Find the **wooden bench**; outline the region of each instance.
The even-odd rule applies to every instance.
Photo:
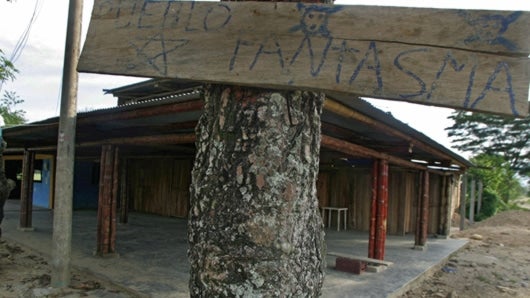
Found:
[[[382,260],[365,257],[348,254],[342,253],[332,252],[328,252],[327,255],[338,257],[348,258],[354,260],[358,260],[366,263],[380,265],[388,266],[393,265],[393,262],[386,261]]]
[[[365,270],[368,264],[381,266],[385,266],[387,267],[393,264],[392,262],[376,259],[365,257],[348,254],[333,252],[328,252],[327,255],[336,257],[336,264],[335,266],[337,270],[351,273],[358,274]]]

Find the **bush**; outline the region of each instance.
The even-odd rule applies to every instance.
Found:
[[[476,214],[475,218],[477,222],[488,218],[496,214],[498,207],[500,199],[498,195],[494,192],[488,189],[484,189],[482,196],[482,203],[480,213]]]

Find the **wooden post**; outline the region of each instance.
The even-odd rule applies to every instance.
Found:
[[[448,193],[449,193],[447,185],[449,184],[448,181],[449,177],[447,176],[443,176],[441,177],[442,181],[442,184],[440,188],[440,198],[439,213],[438,211],[439,217],[439,221],[437,230],[437,234],[441,235],[445,235],[445,229],[447,217],[445,215],[448,211],[449,213],[448,206]]]
[[[118,181],[117,174],[118,164],[116,160],[118,152],[116,148],[112,145],[103,145],[102,148],[100,164],[100,178],[98,208],[98,218],[97,245],[96,254],[102,256],[111,255],[115,253],[116,215],[116,200]]]
[[[103,222],[105,207],[106,197],[104,197],[105,191],[105,172],[107,160],[107,155],[108,145],[103,145],[101,149],[100,165],[99,188],[98,206],[97,225],[97,237],[96,254],[102,254],[105,249],[105,245],[103,244],[105,237],[104,232],[105,234],[104,220]]]
[[[23,163],[22,178],[21,189],[20,214],[20,218],[19,229],[27,231],[32,229],[32,224],[33,190],[33,183],[34,167],[35,153],[31,151],[25,150],[24,153]]]
[[[420,245],[424,246],[426,244],[428,231],[429,214],[430,184],[429,182],[430,176],[428,171],[423,171],[423,182],[422,209],[421,207],[422,214],[421,221],[422,227],[421,232],[421,241]]]
[[[112,181],[112,193],[110,211],[111,216],[110,221],[110,228],[109,251],[113,253],[115,252],[116,233],[117,215],[117,205],[119,185],[119,148],[116,146],[111,154],[113,154],[112,175],[113,180]]]
[[[379,160],[378,181],[378,192],[377,203],[376,230],[375,253],[374,258],[382,260],[384,259],[387,224],[388,198],[388,161],[384,160]]]
[[[460,200],[460,226],[459,228],[461,231],[465,229],[465,206],[466,202],[467,186],[467,177],[464,173],[461,177],[462,181],[461,185]]]
[[[477,213],[480,213],[481,211],[482,200],[483,188],[483,184],[482,180],[479,180],[478,183],[477,204]]]
[[[428,217],[429,205],[429,171],[424,171],[420,173],[420,187],[421,191],[418,198],[417,215],[416,225],[415,242],[415,248],[422,248],[425,246],[427,238],[429,215]]]
[[[415,231],[415,247],[420,243],[421,225],[421,212],[422,192],[423,194],[422,189],[423,173],[421,170],[418,175],[418,181],[419,181],[417,185],[419,190],[417,194],[416,214]]]
[[[124,224],[128,222],[128,213],[129,205],[127,187],[127,166],[126,159],[122,158],[120,164],[120,168],[119,172],[120,178],[120,185],[119,189],[120,195],[120,223],[124,223]]]
[[[475,196],[476,182],[475,178],[472,178],[470,188],[470,197],[469,216],[469,220],[470,224],[474,224],[475,210]]]
[[[379,161],[376,159],[373,160],[372,175],[372,195],[370,209],[370,215],[369,234],[368,257],[371,258],[375,258],[375,249],[376,227],[377,206],[378,188],[378,181]]]

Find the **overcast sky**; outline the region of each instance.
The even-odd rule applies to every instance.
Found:
[[[8,82],[3,85],[2,91],[14,91],[26,102],[20,107],[27,112],[26,116],[31,121],[42,120],[59,115],[59,109],[68,5],[69,0],[14,0],[10,3],[4,0],[0,0],[0,47],[9,58],[13,53],[15,46],[28,27],[35,8],[37,13],[28,36],[26,44],[14,62],[20,72],[14,82]],[[385,111],[389,111],[397,118],[449,148],[450,144],[443,129],[451,124],[446,119],[452,110],[450,109],[382,100],[371,102]],[[78,111],[84,111],[116,105],[116,100],[110,95],[104,95],[103,89],[110,89],[144,80],[136,78],[81,73],[79,78]],[[506,10],[530,10],[530,0],[476,1],[461,0],[457,1],[429,0],[417,1],[399,0],[393,1],[364,1],[343,0],[334,2],[338,4],[371,5],[401,6]],[[83,25],[83,42],[89,19],[94,0],[84,0]]]

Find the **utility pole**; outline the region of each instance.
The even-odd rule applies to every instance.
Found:
[[[51,286],[56,288],[67,287],[71,280],[71,253],[73,185],[75,150],[76,119],[78,80],[77,66],[80,52],[81,29],[83,0],[70,0],[67,27],[63,72],[63,77],[57,151],[57,167],[55,187],[55,198],[53,222],[52,267]]]

